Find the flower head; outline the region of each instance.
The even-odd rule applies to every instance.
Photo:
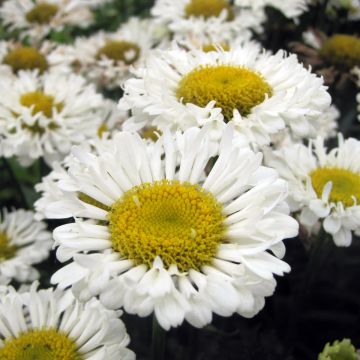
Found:
[[[352,239],[352,231],[358,231],[360,227],[360,208],[358,204],[360,199],[360,171],[357,160],[357,156],[360,152],[360,141],[350,138],[345,141],[339,136],[339,146],[327,153],[322,138],[319,137],[315,142],[311,142],[308,148],[300,143],[270,154],[267,163],[277,169],[282,177],[289,181],[290,197],[293,211],[300,211],[299,222],[307,227],[311,227],[321,220],[324,230],[332,236],[336,245],[341,246],[350,246]]]
[[[76,300],[69,291],[53,290],[36,290],[37,285],[35,282],[31,287],[29,292],[21,293],[16,293],[13,288],[9,288],[7,294],[1,297],[0,302],[0,358],[4,360],[27,359],[62,360],[77,360],[95,358],[101,360],[114,359],[119,358],[129,360],[135,359],[134,354],[126,348],[129,342],[129,338],[124,325],[118,317],[119,313],[105,309],[97,300],[93,299],[86,304],[82,304]]]
[[[35,72],[25,72],[21,71],[17,77],[9,77],[4,79],[0,93],[0,137],[2,144],[2,155],[6,157],[16,156],[22,164],[28,165],[41,156],[48,162],[61,159],[69,153],[72,145],[81,143],[86,139],[96,137],[98,129],[102,120],[100,116],[104,111],[106,104],[100,94],[96,93],[93,86],[86,84],[85,78],[75,75],[68,75],[58,72],[46,73],[39,75]]]
[[[202,129],[192,128],[175,137],[166,131],[155,143],[148,143],[137,135],[124,132],[115,134],[112,140],[93,143],[96,149],[94,154],[78,147],[68,162],[68,169],[59,173],[53,183],[59,190],[57,199],[46,194],[37,205],[45,215],[54,218],[75,216],[77,222],[58,227],[54,234],[58,247],[57,254],[59,261],[73,261],[54,274],[52,281],[62,287],[71,285],[75,294],[83,299],[98,294],[102,303],[111,308],[123,307],[127,311],[144,317],[154,312],[161,326],[166,329],[180,325],[185,319],[199,327],[211,322],[213,312],[225,316],[237,312],[245,316],[253,316],[264,304],[264,297],[272,294],[275,284],[273,273],[280,275],[289,270],[288,265],[279,259],[284,255],[283,239],[297,235],[297,222],[287,215],[288,209],[283,200],[287,194],[286,183],[278,179],[276,172],[261,166],[261,155],[235,145],[232,138],[232,128],[228,127],[220,148],[215,150]],[[205,171],[210,159],[216,155],[220,156],[208,175]]]
[[[39,274],[33,265],[39,263],[47,258],[53,243],[50,232],[46,231],[46,223],[35,221],[33,212],[20,209],[9,212],[3,209],[0,218],[0,285],[6,284],[13,280],[20,282],[32,281],[38,278]]]
[[[316,123],[321,113],[329,108],[331,99],[324,86],[322,79],[312,74],[299,63],[294,55],[287,56],[281,51],[274,55],[262,52],[258,44],[248,43],[226,51],[222,50],[209,52],[197,51],[188,52],[177,48],[159,52],[148,58],[144,68],[134,71],[136,78],[130,79],[124,85],[125,93],[119,104],[122,109],[131,110],[133,115],[124,125],[125,129],[136,130],[146,125],[155,126],[162,130],[169,128],[174,131],[187,129],[192,126],[202,127],[206,124],[210,129],[212,138],[218,140],[226,122],[233,122],[237,133],[247,137],[251,143],[263,145],[269,143],[271,136],[287,127],[295,137],[315,136]]]

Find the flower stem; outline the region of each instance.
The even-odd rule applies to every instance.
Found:
[[[152,329],[152,355],[151,359],[154,360],[163,360],[165,359],[166,339],[166,331],[161,327],[156,318],[156,317],[155,313],[153,316]]]
[[[4,166],[8,172],[9,175],[11,180],[16,187],[17,187],[23,206],[25,209],[29,209],[30,208],[25,194],[21,184],[20,183],[17,178],[12,168],[11,164],[7,159],[3,158],[2,161],[3,159]]]

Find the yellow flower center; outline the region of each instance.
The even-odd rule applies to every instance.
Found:
[[[202,47],[202,50],[207,53],[207,52],[218,51],[218,47],[219,45],[221,49],[227,52],[228,51],[230,51],[230,45],[224,42],[219,43],[221,44],[216,44],[212,43],[206,44]]]
[[[123,62],[128,65],[132,64],[138,60],[140,56],[141,48],[136,44],[131,42],[125,41],[108,41],[98,52],[97,57],[100,58],[103,56],[115,61],[119,61]]]
[[[8,237],[6,233],[0,231],[0,262],[14,257],[16,253],[17,249],[15,245],[10,244]]]
[[[320,199],[325,185],[330,181],[332,182],[332,189],[328,200],[335,203],[340,202],[346,207],[354,205],[354,200],[358,203],[360,199],[360,174],[358,174],[346,169],[336,168],[328,168],[318,168],[311,172],[310,175],[313,188]]]
[[[355,36],[338,34],[331,37],[325,41],[320,51],[320,56],[329,63],[336,66],[344,67],[348,69],[356,66],[360,66],[360,39]]]
[[[49,23],[51,19],[55,16],[58,11],[58,6],[44,2],[42,2],[33,7],[26,15],[26,18],[30,23],[45,24]]]
[[[230,21],[234,19],[234,12],[232,7],[230,3],[226,0],[192,0],[185,6],[185,14],[187,18],[192,16],[197,17],[203,17],[207,19],[211,17],[218,17],[224,9],[227,11],[227,20]]]
[[[224,115],[227,121],[232,118],[234,109],[238,110],[242,116],[246,116],[251,112],[252,108],[261,103],[265,100],[266,94],[271,98],[273,90],[261,74],[240,66],[219,65],[215,66],[201,66],[195,69],[183,77],[179,83],[176,93],[177,98],[185,103],[192,103],[204,108],[212,100],[216,100],[216,106],[221,108]]]
[[[18,336],[17,338],[10,339],[6,339],[2,348],[0,348],[0,356],[1,360],[77,360],[81,360],[84,358],[79,355],[76,344],[64,334],[59,332],[54,329],[46,329],[42,330],[31,330]]]
[[[199,269],[204,265],[210,263],[216,254],[218,245],[223,241],[225,232],[224,217],[222,213],[222,207],[211,194],[197,185],[175,181],[162,180],[152,183],[146,183],[135,187],[125,193],[111,208],[109,215],[109,226],[113,248],[123,256],[132,260],[137,264],[145,264],[151,267],[156,256],[161,257],[165,267],[175,264],[181,272],[185,272],[191,269]]]
[[[14,74],[20,70],[31,70],[38,69],[41,74],[48,68],[48,64],[45,56],[39,52],[36,48],[28,47],[18,47],[9,52],[4,58],[3,63],[12,67]]]
[[[24,93],[20,98],[20,104],[24,106],[32,109],[32,115],[35,115],[40,112],[44,114],[47,118],[51,118],[53,116],[53,112],[54,108],[59,112],[64,108],[62,103],[54,103],[54,96],[48,95],[41,91],[33,91],[35,92]]]

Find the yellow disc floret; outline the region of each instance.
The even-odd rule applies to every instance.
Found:
[[[331,37],[325,41],[320,51],[320,55],[324,60],[333,65],[347,68],[348,69],[352,68],[356,66],[360,66],[360,39],[355,36],[338,34]]]
[[[32,330],[22,334],[15,338],[11,339],[6,339],[3,345],[0,349],[0,359],[3,360],[70,360],[82,360],[83,358],[79,353],[76,345],[67,335],[57,331],[54,329],[45,329],[41,330]]]
[[[335,203],[340,202],[346,207],[352,206],[356,203],[359,203],[360,197],[360,174],[351,171],[347,169],[335,168],[318,168],[311,172],[310,175],[313,188],[320,199],[325,185],[330,181],[332,182],[332,189],[328,200]]]
[[[222,207],[211,194],[198,185],[173,181],[162,180],[154,183],[145,183],[126,192],[112,207],[109,213],[109,226],[113,249],[122,256],[132,260],[137,264],[145,264],[151,267],[156,256],[160,256],[166,268],[173,264],[177,266],[179,270],[185,272],[191,269],[200,269],[202,265],[209,264],[216,254],[218,245],[223,241],[225,232],[224,219],[222,212]]]
[[[180,80],[176,93],[177,98],[184,103],[192,103],[201,107],[205,107],[212,100],[216,100],[216,106],[221,108],[226,120],[232,119],[234,109],[238,110],[242,116],[246,116],[250,113],[252,108],[261,103],[265,100],[266,96],[271,97],[273,92],[271,87],[266,81],[261,74],[244,67],[225,65],[220,65],[216,66],[201,66],[186,75]]]
[[[53,115],[54,108],[59,112],[63,109],[63,104],[60,103],[56,104],[52,95],[48,95],[41,91],[33,91],[35,92],[30,92],[23,94],[20,98],[20,104],[26,107],[32,108],[32,115],[36,115],[38,113],[43,113],[46,117],[51,118]]]
[[[230,3],[226,0],[192,0],[185,6],[185,14],[187,18],[192,16],[197,17],[203,17],[207,19],[211,17],[217,17],[221,14],[223,10],[227,10],[227,20],[234,20],[234,12],[232,7]]]
[[[131,42],[125,41],[109,41],[97,52],[97,57],[100,58],[103,56],[115,61],[119,61],[123,62],[128,65],[132,64],[138,60],[140,56],[141,48],[136,44]]]
[[[58,11],[58,6],[44,2],[41,2],[35,6],[26,14],[26,18],[30,23],[45,24],[49,23],[51,19],[55,16]]]
[[[3,62],[5,64],[11,66],[14,73],[18,72],[20,70],[33,70],[38,69],[41,74],[48,68],[48,64],[45,56],[39,52],[36,48],[28,47],[19,47],[12,50],[4,57]]]
[[[10,245],[9,239],[6,233],[0,231],[0,262],[14,257],[16,253],[17,249],[17,247],[11,244]]]

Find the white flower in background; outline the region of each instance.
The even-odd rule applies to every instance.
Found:
[[[73,25],[83,27],[87,26],[93,21],[93,16],[90,8],[77,0],[5,0],[0,8],[0,17],[4,25],[8,27],[11,31],[16,30],[20,30],[20,36],[23,38],[28,37],[31,43],[38,43],[53,30],[60,31],[66,25]]]
[[[70,72],[70,67],[64,62],[60,60],[56,54],[57,44],[46,41],[43,42],[40,48],[21,45],[23,44],[12,41],[0,41],[0,71],[3,76],[17,73],[22,70],[36,70],[40,73],[43,73],[47,71],[54,70],[66,72]]]
[[[287,147],[268,155],[267,164],[278,170],[280,174],[289,184],[290,203],[293,211],[300,211],[299,221],[303,225],[310,228],[320,220],[326,233],[331,234],[337,246],[350,246],[352,239],[352,231],[360,231],[360,207],[357,203],[360,199],[360,167],[358,159],[360,155],[360,142],[352,138],[344,140],[339,136],[339,146],[327,153],[323,143],[323,139],[319,137],[315,142],[311,141],[309,146],[298,144]]]
[[[135,354],[125,347],[129,344],[129,337],[123,323],[119,318],[120,312],[106,310],[95,298],[84,304],[77,301],[70,291],[64,291],[51,289],[43,290],[36,290],[38,284],[34,283],[28,292],[19,293],[9,286],[8,293],[0,297],[0,356],[1,360],[30,359],[75,360],[85,359],[92,360],[108,360],[112,359],[135,360]]]
[[[176,40],[182,39],[184,37],[198,37],[203,35],[212,36],[221,36],[228,40],[237,37],[244,39],[250,39],[252,35],[251,30],[259,32],[262,30],[262,23],[264,19],[264,13],[260,11],[255,13],[251,12],[246,9],[237,9],[227,0],[181,0],[177,1],[169,0],[157,0],[151,12],[156,22],[162,24],[166,24],[173,33]]]
[[[360,19],[360,4],[359,0],[329,0],[327,3],[327,11],[328,15],[333,16],[337,16],[337,15],[336,11],[341,10],[346,11],[347,13],[347,19],[351,21],[356,21]],[[319,0],[316,2],[324,2],[324,0]]]
[[[212,155],[212,146],[203,130],[193,128],[175,136],[167,132],[154,144],[150,146],[136,134],[122,132],[115,134],[112,140],[98,141],[95,145],[96,151],[91,153],[79,147],[74,150],[74,161],[68,163],[68,176],[61,175],[58,184],[60,197],[42,206],[47,217],[56,218],[75,217],[75,222],[57,228],[53,234],[58,246],[57,257],[62,262],[73,260],[53,275],[52,281],[62,288],[71,286],[76,296],[83,300],[98,295],[105,306],[116,309],[122,307],[128,312],[144,316],[154,313],[162,327],[166,329],[180,325],[185,319],[194,326],[201,327],[211,322],[213,312],[222,316],[229,316],[236,312],[244,316],[253,316],[264,306],[264,296],[272,296],[276,284],[274,274],[281,275],[291,269],[281,259],[286,251],[282,240],[297,235],[298,223],[288,215],[289,208],[284,201],[287,195],[287,185],[273,169],[261,166],[262,155],[254,153],[248,148],[233,146],[232,129],[228,127],[218,151],[219,157],[207,177],[205,169]]]
[[[48,163],[61,159],[69,153],[72,145],[81,143],[86,140],[97,136],[97,132],[102,120],[100,116],[103,112],[105,104],[101,95],[95,92],[94,86],[87,84],[84,78],[73,74],[67,75],[56,72],[39,75],[35,72],[26,72],[20,71],[17,77],[6,77],[2,79],[2,85],[0,89],[0,153],[6,157],[16,156],[23,165],[28,165],[38,158],[43,157]]]
[[[308,6],[309,0],[235,0],[235,5],[246,8],[250,8],[256,13],[260,11],[263,11],[265,7],[271,7],[276,9],[283,13],[286,17],[291,18],[298,17],[308,9],[307,4]]]
[[[15,280],[21,283],[36,280],[39,276],[38,272],[32,265],[39,263],[46,259],[49,255],[50,250],[53,244],[51,233],[46,230],[46,223],[35,221],[33,212],[20,209],[9,212],[2,208],[2,213],[0,213],[0,285],[8,284],[11,280]]]
[[[110,89],[121,86],[124,81],[128,79],[130,74],[129,70],[132,66],[137,67],[142,64],[149,51],[159,42],[155,31],[157,27],[152,20],[132,18],[129,21],[121,26],[118,31],[111,33],[103,32],[99,32],[87,38],[83,37],[76,38],[74,45],[59,47],[59,57],[62,57],[64,62],[74,67],[75,71],[79,72],[84,76],[101,87]]]
[[[189,52],[176,48],[166,51],[159,51],[149,56],[145,67],[134,71],[136,78],[130,79],[124,84],[124,96],[120,101],[120,109],[132,110],[132,116],[124,125],[125,130],[137,130],[146,125],[158,127],[161,131],[168,127],[172,130],[184,130],[193,126],[201,127],[206,125],[210,128],[213,139],[219,139],[226,122],[233,121],[237,133],[245,135],[250,142],[262,145],[269,144],[271,136],[288,127],[296,137],[316,136],[313,121],[329,108],[331,100],[322,79],[304,68],[298,61],[295,55],[286,56],[285,51],[280,51],[273,55],[261,51],[260,47],[254,43],[247,44],[227,51],[207,52],[197,51]]]

